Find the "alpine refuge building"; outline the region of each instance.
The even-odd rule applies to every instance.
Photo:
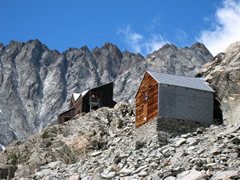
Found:
[[[147,71],[144,76],[136,95],[136,128],[150,121],[156,117],[163,117],[187,120],[204,123],[211,124],[213,123],[214,105],[214,91],[208,85],[203,78],[198,78],[182,76],[173,75],[155,72]]]
[[[69,120],[73,117],[80,113],[85,112],[86,113],[97,109],[103,107],[108,107],[113,108],[116,103],[113,99],[113,82],[111,83],[96,87],[92,89],[87,90],[81,93],[73,93],[70,103],[70,108],[68,111],[61,113],[58,117],[58,123],[61,124]]]

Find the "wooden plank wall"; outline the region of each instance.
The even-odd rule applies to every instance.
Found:
[[[81,95],[77,100],[74,105],[75,109],[75,111],[74,116],[78,114],[82,113],[82,99],[83,99]]]
[[[72,94],[71,103],[70,101],[70,106],[68,107],[73,108],[75,104],[75,101],[73,96]]]
[[[64,122],[64,118],[66,117],[70,117],[70,120],[74,115],[75,108],[71,108],[71,109],[63,113],[58,116],[58,124],[63,124]]]
[[[158,116],[158,83],[147,73],[146,73],[140,86],[138,92],[136,96],[136,127],[138,127],[150,121],[154,118]],[[145,104],[148,103],[147,108],[148,106],[147,113],[147,118],[145,121],[143,116],[144,112],[144,104]],[[146,95],[147,92],[147,100],[145,99]]]

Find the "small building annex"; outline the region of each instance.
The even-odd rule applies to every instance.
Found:
[[[211,124],[213,123],[214,105],[214,92],[212,88],[205,82],[203,78],[197,78],[182,76],[173,75],[155,72],[147,71],[144,76],[136,95],[136,128],[150,121],[156,117],[166,117],[193,121],[206,123]]]
[[[69,110],[62,113],[58,116],[58,123],[61,124],[69,120],[73,117],[83,112],[87,113],[88,112],[96,110],[99,108],[104,107],[108,107],[113,108],[116,103],[113,99],[113,83],[114,82],[110,83],[87,90],[81,93],[73,93],[70,103],[70,108]]]

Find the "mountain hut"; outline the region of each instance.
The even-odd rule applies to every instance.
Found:
[[[203,78],[196,78],[183,76],[179,76],[155,72],[147,71],[144,76],[136,95],[136,128],[148,122],[157,117],[166,117],[187,120],[212,124],[213,122],[214,91],[210,88]]]
[[[108,107],[113,108],[116,103],[113,99],[113,83],[114,82],[110,83],[87,90],[81,93],[73,93],[70,103],[70,108],[69,110],[62,113],[58,116],[58,123],[61,124],[69,120],[73,117],[83,112],[87,113],[88,112],[96,110],[99,108],[104,107]]]

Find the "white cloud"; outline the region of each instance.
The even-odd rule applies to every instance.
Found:
[[[147,54],[151,53],[156,50],[157,50],[163,46],[163,45],[167,43],[163,38],[161,35],[153,34],[148,40],[142,43],[142,45],[146,51]]]
[[[126,44],[131,50],[132,51],[134,51],[134,53],[139,53],[143,55],[146,55],[153,52],[153,51],[157,50],[167,43],[161,35],[153,34],[148,38],[146,38],[142,35],[133,31],[129,25],[127,27],[123,29],[119,29],[117,33],[119,34],[123,34],[124,36],[124,40]]]
[[[211,22],[213,23],[214,30],[205,30],[201,32],[201,35],[199,39],[198,37],[198,41],[203,42],[213,55],[216,55],[221,52],[225,51],[226,48],[232,43],[240,40],[240,1],[238,0],[224,0],[223,3],[223,7],[217,9],[215,16],[216,18],[215,22]]]
[[[142,38],[144,37],[140,34],[136,33],[132,31],[130,26],[128,26],[124,29],[120,29],[118,30],[118,34],[122,34],[121,33],[124,35],[124,40],[127,45],[133,50],[135,51],[133,52],[138,52],[140,53],[142,51],[140,43],[140,40],[144,39]]]
[[[186,31],[182,30],[184,29],[177,28],[175,31],[175,36],[176,42],[177,42],[182,45],[185,45],[189,37]]]

